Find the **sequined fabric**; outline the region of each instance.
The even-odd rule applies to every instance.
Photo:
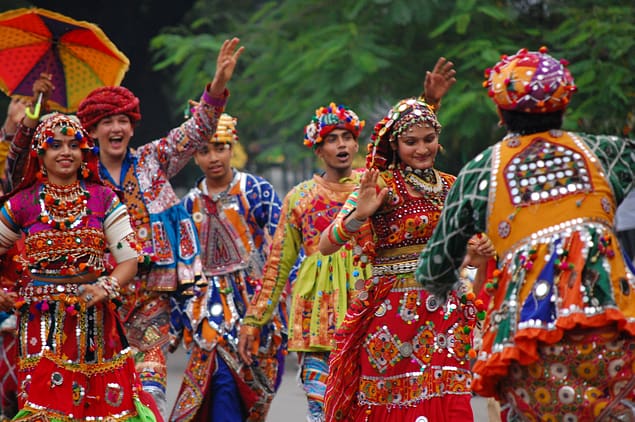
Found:
[[[261,177],[234,170],[234,176],[226,191],[217,196],[208,194],[205,177],[183,199],[185,207],[192,216],[202,247],[201,257],[207,284],[198,287],[195,296],[183,310],[186,321],[184,339],[191,353],[170,420],[175,421],[199,420],[213,418],[212,406],[218,407],[222,399],[226,405],[229,398],[214,400],[215,382],[219,378],[217,360],[222,359],[232,378],[236,380],[239,395],[242,401],[234,407],[244,407],[247,421],[261,421],[265,419],[283,370],[283,351],[286,346],[286,303],[282,301],[274,312],[272,319],[261,328],[256,366],[243,365],[236,350],[241,321],[251,300],[260,288],[263,267],[268,252],[269,242],[275,232],[280,216],[280,201],[272,185]]]
[[[92,211],[84,217],[85,221],[80,226],[73,226],[63,229],[55,228],[45,222],[41,221],[40,216],[43,212],[39,195],[44,185],[38,183],[14,195],[5,205],[4,211],[8,217],[20,224],[25,224],[29,226],[25,241],[25,249],[27,258],[24,264],[33,274],[37,274],[40,278],[52,278],[70,275],[77,275],[86,274],[90,272],[100,274],[104,271],[104,252],[106,245],[104,234],[101,226],[107,213],[121,204],[113,191],[102,186],[88,183],[83,189],[90,195],[85,206]],[[69,255],[74,259],[68,259]]]
[[[347,183],[329,183],[319,176],[298,185],[285,197],[280,222],[273,241],[272,251],[264,274],[262,289],[250,307],[245,322],[249,324],[259,325],[268,320],[287,283],[290,273],[302,249],[306,256],[299,269],[292,289],[289,319],[289,351],[327,351],[332,348],[335,329],[343,320],[348,302],[356,281],[367,277],[370,273],[370,267],[362,268],[359,263],[354,263],[352,250],[343,249],[332,255],[324,256],[317,251],[320,236],[337,214],[346,199],[353,190],[361,174],[355,171],[353,180]]]
[[[510,135],[466,164],[449,194],[438,227],[420,258],[417,279],[432,291],[443,294],[454,282],[466,242],[472,234],[485,230],[494,243],[499,255],[499,271],[490,282],[493,296],[483,333],[483,346],[474,365],[474,390],[483,396],[497,396],[500,387],[510,382],[512,366],[525,370],[552,363],[558,358],[544,354],[551,346],[561,347],[570,331],[617,326],[627,345],[635,334],[635,303],[632,299],[634,280],[633,274],[620,250],[612,225],[616,205],[631,188],[635,173],[635,142],[629,139],[552,131],[523,136]],[[586,379],[577,371],[569,371],[567,383],[571,388],[598,388],[604,392],[597,400],[610,400],[609,392],[599,385],[607,380]],[[583,400],[577,402],[574,416],[587,415],[592,406]],[[537,405],[531,411],[547,414],[552,407]],[[609,343],[596,345],[598,353],[609,353]],[[545,373],[532,379],[546,383]]]
[[[435,172],[444,188],[423,197],[411,195],[401,172],[386,171],[381,174],[380,182],[390,190],[384,205],[371,218],[370,233],[358,232],[355,239],[358,244],[370,241],[374,244],[373,275],[358,286],[357,296],[352,300],[345,320],[336,334],[337,348],[331,355],[331,372],[327,386],[325,414],[328,420],[345,421],[383,421],[414,420],[418,417],[434,421],[471,419],[471,377],[468,354],[472,344],[471,332],[475,325],[477,311],[472,299],[466,300],[470,288],[467,283],[445,300],[428,293],[413,279],[414,267],[406,264],[416,262],[419,252],[424,248],[436,225],[443,207],[443,200],[455,179],[452,175]],[[354,193],[334,223],[341,224],[342,218],[357,204]]]

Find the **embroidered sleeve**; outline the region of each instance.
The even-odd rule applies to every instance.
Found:
[[[373,248],[373,237],[372,228],[368,220],[363,223],[359,229],[353,232],[348,229],[345,223],[346,217],[357,207],[358,193],[357,188],[348,198],[335,219],[326,230],[329,239],[331,243],[341,246],[351,242],[361,246],[364,249]],[[365,250],[366,253],[373,253],[369,250]]]
[[[189,161],[199,147],[208,141],[212,137],[216,130],[218,120],[224,109],[225,102],[229,94],[226,92],[224,98],[211,105],[203,101],[193,108],[192,116],[178,127],[171,130],[167,136],[147,144],[138,149],[138,156],[144,161],[156,159],[169,180],[178,174]]]
[[[615,137],[617,136],[597,135],[579,134],[597,157],[600,161],[603,169],[608,177],[618,204],[622,201],[627,194],[632,190],[635,177],[635,139]]]
[[[280,219],[281,209],[281,201],[279,197],[270,182],[260,177],[252,177],[253,185],[246,193],[250,206],[250,211],[261,228],[265,229],[270,239],[273,238]]]
[[[270,320],[274,311],[277,307],[291,271],[300,253],[302,239],[300,230],[293,223],[292,211],[289,204],[294,202],[292,190],[284,200],[280,219],[272,243],[272,248],[265,267],[261,290],[255,295],[247,311],[243,324],[262,327]]]
[[[16,186],[21,180],[28,160],[29,148],[35,130],[27,127],[19,123],[17,131],[12,141],[6,160],[5,175],[8,184],[7,188],[9,190]]]
[[[467,242],[471,236],[477,233],[486,231],[487,209],[491,167],[491,147],[473,159],[461,170],[447,196],[440,219],[426,247],[421,254],[415,277],[428,290],[434,294],[444,297],[458,279],[458,271],[466,251]]]

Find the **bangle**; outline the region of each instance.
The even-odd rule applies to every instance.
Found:
[[[105,276],[98,277],[97,285],[105,290],[107,294],[109,299],[117,299],[120,295],[120,285],[118,280],[116,277],[109,275]]]
[[[361,227],[364,224],[365,220],[361,220],[356,218],[351,218],[349,214],[349,217],[345,219],[344,224],[346,230],[350,232],[357,232]]]
[[[201,96],[201,100],[207,104],[214,107],[222,107],[226,104],[229,93],[228,89],[226,87],[221,97],[212,97],[208,92],[209,85],[208,85]]]
[[[16,134],[9,134],[4,127],[0,128],[0,140],[12,141],[15,135]]]

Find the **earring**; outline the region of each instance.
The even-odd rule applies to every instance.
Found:
[[[80,173],[83,178],[86,179],[89,177],[90,173],[90,171],[87,166],[85,162],[82,162],[80,166]]]
[[[41,166],[39,171],[36,172],[36,176],[35,176],[37,180],[41,181],[45,178],[47,177],[47,171],[45,167]]]

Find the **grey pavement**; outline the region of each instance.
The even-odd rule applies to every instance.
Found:
[[[302,422],[306,421],[306,399],[302,388],[298,385],[297,376],[298,370],[297,357],[295,353],[289,353],[285,363],[285,371],[281,385],[272,403],[270,411],[268,415],[267,422]],[[187,360],[186,352],[180,348],[178,351],[168,356],[168,408],[171,409],[173,405],[181,383],[184,370]],[[485,399],[476,398],[472,401],[474,412],[475,422],[488,422]]]

